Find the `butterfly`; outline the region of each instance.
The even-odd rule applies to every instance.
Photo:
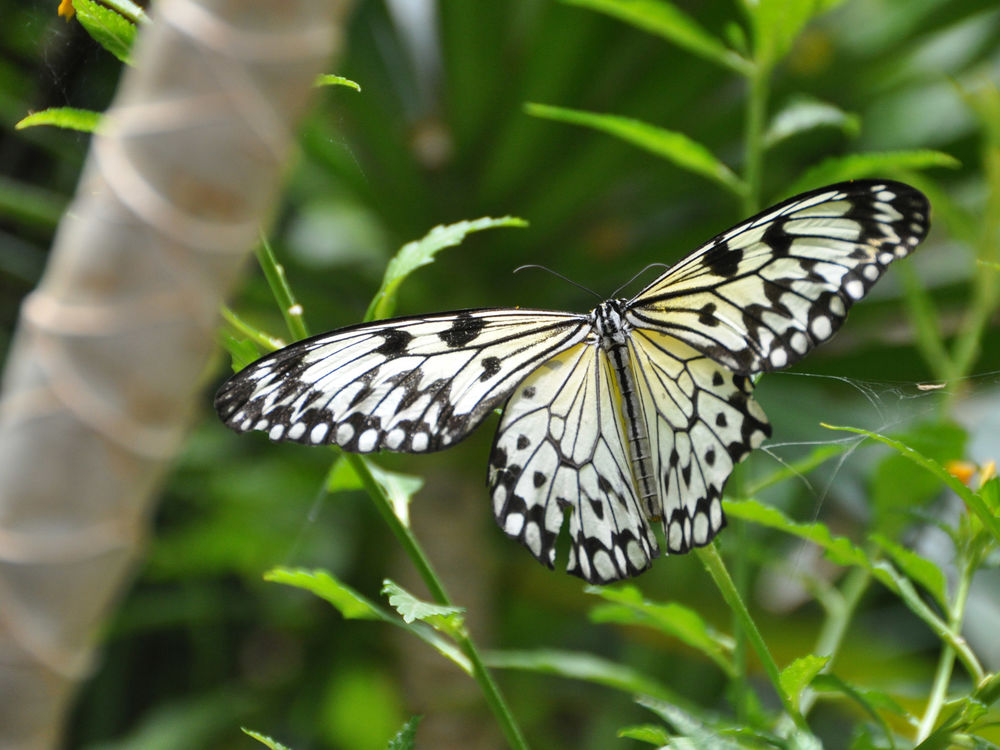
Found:
[[[923,194],[908,185],[886,180],[859,180],[835,184],[790,198],[720,234],[668,269],[631,299],[609,299],[587,314],[515,308],[475,309],[400,318],[356,325],[303,340],[261,358],[230,378],[217,393],[214,406],[223,421],[238,432],[265,431],[271,439],[315,445],[335,444],[347,451],[366,453],[383,450],[420,453],[442,450],[465,438],[497,407],[504,407],[489,459],[488,484],[497,524],[552,569],[560,531],[569,535],[567,571],[593,583],[607,583],[644,572],[659,553],[658,526],[669,554],[708,544],[723,527],[722,493],[733,468],[772,433],[766,416],[752,396],[752,376],[788,367],[836,332],[851,305],[865,296],[893,260],[907,256],[929,231],[929,203]]]

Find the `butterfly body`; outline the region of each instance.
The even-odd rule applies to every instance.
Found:
[[[519,309],[465,310],[356,325],[296,343],[262,358],[231,378],[217,393],[215,406],[223,420],[237,431],[263,430],[274,440],[337,445],[355,453],[388,450],[421,453],[443,449],[463,439],[495,409],[504,407],[490,457],[488,484],[498,525],[546,566],[554,567],[558,534],[569,536],[568,571],[597,584],[640,574],[659,553],[658,526],[667,552],[680,553],[708,543],[725,524],[721,503],[724,486],[735,465],[771,434],[767,418],[753,398],[751,376],[789,366],[837,331],[852,304],[863,297],[892,261],[907,255],[927,233],[929,207],[922,193],[892,181],[861,180],[826,187],[788,199],[712,239],[668,270],[631,299],[609,299],[587,314]]]

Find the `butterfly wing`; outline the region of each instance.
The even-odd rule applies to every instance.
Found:
[[[674,337],[655,330],[633,330],[629,342],[630,363],[647,430],[649,451],[656,483],[667,550],[672,553],[685,553],[693,547],[707,545],[725,524],[721,503],[723,488],[735,465],[772,433],[766,417],[751,395],[752,385],[747,377],[733,372]]]
[[[537,368],[511,395],[498,430],[490,460],[489,484],[497,522],[507,534],[522,543],[539,561],[551,568],[555,565],[556,540],[568,512],[568,533],[571,547],[567,571],[594,583],[605,583],[641,573],[658,553],[657,541],[640,508],[628,457],[618,388],[607,354],[593,340],[576,344]]]
[[[358,325],[298,342],[258,360],[229,379],[217,393],[214,406],[225,423],[236,431],[263,430],[273,439],[312,444],[336,444],[350,451],[366,453],[382,449],[418,453],[446,448],[468,435],[535,367],[585,337],[590,329],[585,316],[534,310],[471,310]]]
[[[866,294],[893,260],[906,256],[926,235],[929,225],[929,204],[919,191],[900,183],[883,180],[859,180],[830,186],[791,198],[721,234],[672,267],[630,301],[628,321],[634,326],[667,332],[732,370],[745,374],[780,369],[794,362],[838,330],[850,306]]]

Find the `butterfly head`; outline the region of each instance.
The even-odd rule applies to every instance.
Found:
[[[591,312],[591,322],[598,335],[601,345],[606,349],[611,349],[623,346],[627,343],[628,331],[628,325],[625,319],[625,311],[628,301],[624,299],[611,299],[602,303]]]

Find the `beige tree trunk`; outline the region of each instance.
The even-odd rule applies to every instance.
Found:
[[[94,139],[74,202],[61,222],[44,279],[25,302],[5,371],[0,409],[0,750],[41,750],[56,747],[74,686],[91,670],[96,631],[125,584],[140,550],[159,482],[182,441],[204,387],[204,376],[213,351],[218,306],[254,243],[291,154],[295,126],[309,99],[313,81],[333,52],[349,0],[157,0],[153,23],[143,32],[101,135]]]

